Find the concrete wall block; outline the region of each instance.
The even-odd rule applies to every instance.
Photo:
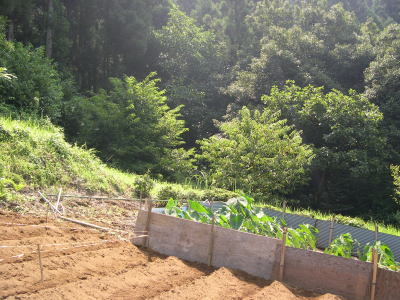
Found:
[[[302,288],[318,292],[328,292],[344,296],[350,299],[361,300],[365,298],[369,291],[371,271],[371,264],[357,260],[338,257],[317,252],[287,247],[285,260],[284,277],[284,281]]]
[[[215,227],[214,246],[213,265],[219,267],[223,266],[244,271],[252,275],[267,279],[272,279],[274,276],[274,269],[276,260],[279,256],[280,240],[269,238],[271,239],[266,239],[265,237],[249,233],[219,227]]]

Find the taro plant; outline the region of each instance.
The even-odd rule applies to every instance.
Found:
[[[292,247],[306,249],[310,249],[312,250],[316,248],[316,235],[315,235],[318,231],[316,228],[308,224],[300,224],[298,228],[297,229],[289,228],[288,229],[287,241],[287,245]]]
[[[340,236],[333,240],[329,247],[325,249],[325,253],[337,256],[346,257],[344,258],[349,258],[352,256],[354,247],[358,244],[357,240],[353,239],[352,235],[349,233],[344,233],[346,234],[341,234]]]
[[[360,257],[361,260],[366,261],[372,261],[372,249],[376,249],[378,253],[379,257],[379,261],[378,262],[380,266],[390,269],[394,271],[399,271],[400,269],[400,265],[399,263],[395,261],[395,259],[394,255],[389,246],[388,246],[380,241],[376,241],[376,242],[372,244],[368,243],[364,246],[363,252],[361,256]]]
[[[213,211],[209,206],[195,201],[188,201],[187,207],[179,207],[178,201],[171,198],[166,205],[166,214],[187,219],[210,224],[214,215],[215,224],[222,227],[234,229],[275,238],[282,238],[282,226],[286,225],[283,221],[265,214],[262,208],[253,206],[254,199],[246,195],[229,200],[223,206]],[[315,249],[316,245],[316,240],[315,233],[317,233],[317,229],[310,225],[301,225],[296,229],[288,228],[287,242],[289,246],[306,249]]]

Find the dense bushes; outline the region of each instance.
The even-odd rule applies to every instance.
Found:
[[[70,120],[70,125],[67,129],[67,133],[77,137],[79,143],[84,144],[99,150],[99,155],[103,160],[111,162],[123,169],[142,174],[150,170],[154,174],[160,173],[171,179],[182,176],[193,168],[190,159],[190,153],[179,147],[183,143],[180,136],[186,131],[183,120],[179,120],[181,106],[171,109],[167,104],[167,99],[163,91],[158,88],[159,79],[155,79],[155,73],[151,73],[143,81],[139,81],[133,77],[127,77],[123,80],[115,78],[111,79],[112,89],[108,91],[102,90],[94,96],[86,99],[78,98],[68,104],[67,109]]]
[[[6,68],[8,72],[15,76],[12,80],[0,80],[0,112],[8,111],[9,113],[14,114],[25,112],[39,116],[48,116],[51,120],[58,121],[61,115],[61,109],[63,94],[63,90],[59,74],[55,68],[45,56],[44,49],[40,48],[35,49],[31,46],[25,46],[20,43],[6,41],[4,30],[3,22],[0,18],[0,67]]]

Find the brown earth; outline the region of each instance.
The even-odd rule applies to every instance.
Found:
[[[337,300],[342,298],[330,294],[318,295],[291,287],[276,281],[270,282],[244,273],[223,268],[215,269],[201,264],[189,263],[174,257],[168,257],[139,248],[126,241],[122,241],[116,236],[102,233],[70,223],[52,219],[47,221],[44,217],[23,216],[0,211],[0,299],[277,299],[281,300],[294,299]],[[40,282],[40,270],[37,249],[37,244],[40,244],[44,275],[44,281]]]

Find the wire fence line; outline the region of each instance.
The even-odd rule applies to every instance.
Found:
[[[170,200],[166,199],[152,199],[142,198],[144,199],[136,198],[128,198],[116,197],[98,196],[78,195],[71,195],[65,194],[67,195],[62,194],[60,198],[73,198],[80,199],[99,200],[114,200],[119,201],[144,202],[148,201],[155,202],[167,202]],[[47,194],[47,196],[56,197],[59,195],[57,194]]]

